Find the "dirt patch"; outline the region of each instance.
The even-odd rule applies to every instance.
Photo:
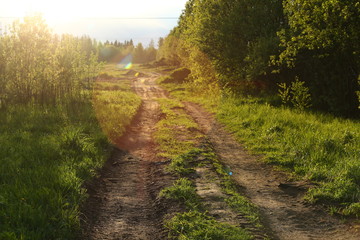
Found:
[[[360,239],[360,234],[351,224],[344,224],[341,220],[329,215],[320,206],[309,206],[303,202],[302,197],[306,190],[311,185],[304,183],[287,182],[288,176],[281,172],[276,171],[270,166],[258,160],[255,156],[248,154],[244,148],[238,143],[234,139],[223,127],[215,121],[213,116],[202,109],[199,105],[191,103],[185,103],[187,112],[193,117],[200,127],[208,136],[223,164],[229,166],[233,174],[234,179],[243,189],[244,194],[255,204],[259,207],[264,220],[265,227],[269,228],[274,239],[295,239],[299,240],[304,239]]]
[[[89,197],[83,208],[82,224],[83,234],[82,239],[125,239],[166,239],[166,233],[162,226],[162,221],[165,215],[173,211],[174,204],[170,205],[157,197],[160,189],[169,186],[174,178],[163,171],[165,163],[156,154],[156,145],[153,140],[154,127],[160,117],[160,110],[156,99],[165,96],[164,91],[155,85],[156,74],[149,77],[137,78],[133,83],[134,90],[142,99],[142,105],[137,116],[123,137],[117,140],[116,148],[111,157],[100,172],[100,177],[93,182],[88,188]]]

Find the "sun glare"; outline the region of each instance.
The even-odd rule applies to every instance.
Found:
[[[160,11],[165,8],[168,9],[177,6],[174,2],[166,0],[155,0],[151,1],[145,0],[108,0],[98,1],[80,0],[76,1],[72,0],[53,1],[45,0],[34,0],[30,1],[26,0],[15,0],[6,4],[6,8],[16,17],[23,17],[26,15],[36,14],[41,13],[44,17],[46,19],[50,21],[67,21],[82,18],[130,18],[153,17],[170,17],[164,15],[168,14],[172,15],[172,10],[164,13]],[[184,0],[178,0],[178,2],[184,2]]]

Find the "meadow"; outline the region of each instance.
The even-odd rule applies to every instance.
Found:
[[[109,155],[114,135],[119,136],[123,133],[126,125],[130,123],[140,104],[140,99],[130,90],[130,81],[118,78],[117,74],[127,73],[112,66],[106,66],[104,70],[112,80],[107,82],[103,80],[96,83],[93,91],[87,93],[88,97],[81,100],[49,106],[36,104],[20,105],[13,105],[0,111],[0,234],[0,240],[51,239],[72,239],[76,238],[80,225],[80,214],[81,205],[87,197],[84,183],[95,177]]]

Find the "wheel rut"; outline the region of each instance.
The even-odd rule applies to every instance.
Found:
[[[311,184],[303,182],[287,182],[288,177],[283,173],[275,170],[270,166],[258,160],[258,158],[250,154],[226,131],[222,125],[216,122],[214,116],[206,112],[199,105],[188,102],[185,105],[188,114],[192,116],[209,138],[222,163],[230,167],[235,181],[241,186],[245,195],[255,204],[259,207],[262,214],[265,226],[270,230],[270,235],[275,239],[301,240],[310,239],[324,239],[322,240],[337,239],[347,240],[354,239],[360,239],[360,234],[353,226],[344,223],[339,219],[328,214],[321,207],[308,205],[301,200],[307,188],[311,187]]]
[[[110,158],[100,172],[100,177],[88,186],[89,197],[83,208],[82,224],[83,234],[82,239],[97,240],[101,239],[108,240],[120,239],[125,240],[166,239],[166,234],[162,227],[162,221],[165,214],[172,208],[160,203],[157,197],[160,190],[171,183],[172,177],[163,171],[164,163],[156,156],[156,145],[153,140],[153,135],[156,123],[160,120],[160,112],[159,105],[155,99],[165,97],[165,92],[155,85],[156,75],[152,75],[134,79],[132,83],[133,90],[142,98],[142,104],[135,119],[124,135],[116,141],[116,147],[113,151]]]
[[[133,79],[133,89],[142,99],[142,104],[138,114],[124,136],[118,139],[116,146],[110,158],[100,172],[100,177],[88,185],[88,192],[90,196],[84,206],[82,218],[83,239],[93,240],[98,239],[110,240],[117,239],[127,240],[150,239],[167,239],[167,235],[162,226],[165,215],[174,211],[172,203],[162,204],[157,196],[160,190],[170,185],[175,178],[164,171],[165,162],[157,156],[156,151],[157,146],[153,139],[156,124],[161,118],[160,107],[156,99],[167,97],[167,93],[155,84],[156,74]],[[340,220],[327,214],[321,207],[308,205],[302,201],[302,197],[311,184],[303,182],[289,182],[286,174],[275,170],[270,166],[259,161],[257,157],[250,154],[215,120],[214,116],[206,112],[197,104],[186,102],[185,107],[187,112],[197,123],[208,138],[223,164],[229,167],[233,173],[233,178],[248,198],[259,207],[267,233],[272,239],[304,240],[309,239],[337,239],[345,240],[360,239],[360,235],[353,226],[344,223]]]

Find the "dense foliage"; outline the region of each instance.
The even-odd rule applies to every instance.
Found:
[[[98,70],[97,53],[94,42],[90,39],[86,37],[78,38],[68,35],[58,36],[53,34],[40,15],[39,16],[25,17],[23,21],[15,21],[10,29],[9,33],[0,37],[0,107],[5,107],[17,103],[33,103],[47,104],[74,99],[81,99],[83,94],[83,89],[89,88]]]
[[[314,1],[300,0],[189,0],[178,24],[164,40],[158,54],[158,58],[165,58],[171,63],[185,66],[191,69],[193,79],[195,83],[214,87],[229,88],[234,92],[249,94],[269,93],[276,94],[277,84],[284,82],[289,84],[296,80],[302,81],[309,90],[313,108],[345,116],[358,116],[359,99],[356,94],[359,89],[360,51],[359,31],[358,27],[360,23],[360,2],[355,0],[318,0]]]

